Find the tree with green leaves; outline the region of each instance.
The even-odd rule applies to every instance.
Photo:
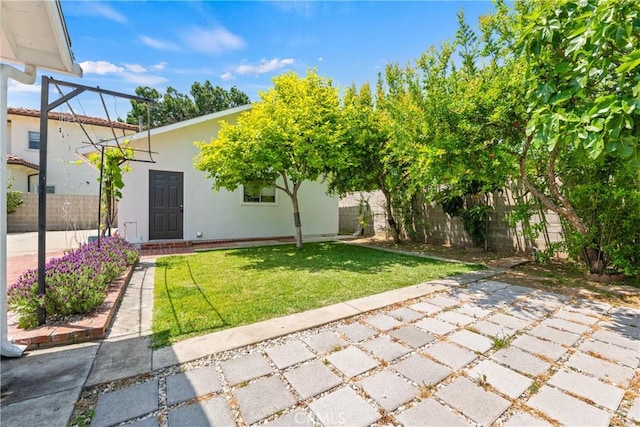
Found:
[[[135,89],[136,95],[154,100],[156,102],[150,103],[131,101],[131,109],[127,115],[126,122],[130,124],[138,125],[140,120],[150,128],[162,127],[165,123],[161,93],[157,90],[153,88],[140,86]]]
[[[426,237],[424,222],[424,198],[425,188],[421,172],[420,154],[429,139],[429,129],[425,119],[423,99],[419,94],[419,73],[413,65],[402,67],[396,64],[387,64],[384,75],[378,77],[378,107],[388,126],[389,137],[385,148],[383,161],[385,188],[390,191],[385,195],[387,215],[393,215],[389,224],[395,241],[399,242],[401,233],[405,234],[413,241],[424,241]]]
[[[350,135],[353,131],[356,139],[372,133],[372,129],[385,124],[382,140],[371,145],[386,185],[377,185],[387,199],[387,217],[393,221],[392,233],[397,242],[403,233],[413,240],[422,241],[425,237],[425,205],[436,200],[448,206],[452,200],[462,202],[468,195],[484,202],[484,194],[503,187],[516,170],[509,146],[522,140],[524,116],[520,75],[522,69],[514,66],[501,55],[499,60],[494,58],[498,44],[488,50],[485,39],[473,34],[461,11],[458,15],[460,26],[455,41],[428,49],[415,63],[403,66],[389,64],[379,79],[375,103],[376,118],[362,130],[364,120],[344,120]],[[356,144],[350,159],[356,165],[360,162],[372,162],[370,153]],[[370,166],[366,168],[353,167],[343,180],[357,182],[351,175],[365,177],[377,168]],[[359,106],[351,116],[356,118],[372,108]],[[463,59],[461,68],[456,68],[453,58],[457,54]],[[464,202],[455,211],[456,215],[463,214]],[[487,216],[485,206],[481,215],[472,215],[476,218]]]
[[[530,115],[520,156],[521,178],[526,188],[548,209],[558,214],[568,226],[570,250],[580,255],[592,273],[604,274],[610,266],[618,268],[635,264],[635,268],[625,268],[629,272],[640,270],[640,250],[629,251],[630,247],[640,247],[640,234],[637,225],[640,220],[640,156],[640,10],[636,0],[604,0],[570,1],[565,0],[532,3],[526,13],[519,16],[518,53],[526,63],[526,98]]]
[[[518,69],[490,59],[490,53],[484,53],[484,41],[474,34],[464,20],[464,14],[459,12],[460,27],[455,42],[428,49],[413,65],[388,64],[378,80],[375,99],[367,84],[359,92],[353,87],[347,90],[343,99],[343,121],[346,131],[345,147],[350,166],[336,177],[342,192],[380,189],[386,198],[386,212],[390,230],[397,243],[403,234],[413,240],[422,241],[426,238],[425,223],[425,205],[435,200],[442,202],[446,199],[462,200],[464,196],[482,194],[503,186],[514,172],[513,157],[508,150],[511,142],[522,140],[524,106]],[[463,67],[456,68],[452,59],[456,53],[463,57]],[[489,64],[480,63],[485,58]]]
[[[363,84],[359,89],[355,86],[348,87],[343,95],[341,114],[341,122],[344,128],[343,141],[343,150],[345,163],[339,165],[340,169],[331,173],[330,188],[331,192],[340,195],[356,191],[369,191],[380,190],[386,199],[385,207],[388,225],[395,242],[399,242],[401,235],[401,225],[395,218],[395,214],[392,207],[395,203],[395,195],[401,179],[394,169],[396,164],[390,151],[391,131],[389,116],[380,109],[379,97],[384,97],[382,85],[379,80],[375,97],[368,83]]]
[[[214,86],[207,80],[202,84],[195,81],[191,87],[190,96],[182,93],[169,85],[164,95],[155,89],[148,87],[138,87],[135,91],[137,95],[152,99],[156,102],[151,104],[131,100],[132,108],[128,114],[126,121],[131,124],[138,124],[141,117],[145,124],[147,120],[147,109],[149,107],[150,127],[154,128],[225,110],[250,103],[249,97],[234,86],[228,90],[218,86]]]
[[[339,120],[339,98],[337,89],[332,86],[331,80],[319,76],[315,71],[309,70],[303,78],[292,72],[288,72],[273,79],[273,88],[260,93],[260,101],[253,104],[252,109],[240,115],[235,125],[223,122],[218,135],[209,142],[196,143],[201,150],[195,161],[196,167],[213,180],[213,185],[216,190],[224,188],[232,191],[242,184],[255,188],[274,187],[286,194],[292,203],[295,230],[296,248],[302,248],[302,228],[298,195],[303,181],[314,181],[324,177],[328,170],[337,170],[343,161],[341,147],[342,141]]]
[[[233,85],[228,91],[218,86],[214,86],[207,80],[202,84],[196,81],[191,87],[191,95],[193,99],[198,116],[204,115],[248,104],[250,103],[249,97],[243,92]]]

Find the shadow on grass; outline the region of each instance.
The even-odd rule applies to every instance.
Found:
[[[185,260],[186,267],[193,286],[200,295],[202,299],[213,313],[217,316],[220,322],[214,326],[209,326],[205,328],[194,328],[191,324],[183,325],[173,300],[167,276],[168,269],[166,264],[163,266],[159,263],[156,268],[163,268],[163,281],[164,289],[172,314],[176,326],[180,335],[196,334],[205,331],[214,331],[218,329],[223,329],[229,326],[229,324],[217,309],[200,286],[192,273],[191,266],[188,260]],[[153,341],[151,345],[154,348],[159,348],[171,344],[171,340],[172,334],[170,330],[161,330],[153,333]]]
[[[305,243],[302,249],[298,250],[292,245],[269,246],[238,249],[225,251],[225,256],[241,258],[244,262],[243,268],[260,270],[286,269],[307,271],[311,273],[334,271],[355,272],[365,274],[377,274],[399,266],[412,267],[428,264],[435,266],[449,264],[442,261],[409,255],[388,252],[375,249],[333,242],[324,242],[320,243]]]

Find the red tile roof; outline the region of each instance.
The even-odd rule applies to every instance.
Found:
[[[76,114],[74,118],[72,114],[53,111],[49,113],[49,119],[66,121],[71,122],[77,122],[83,124],[93,125],[107,127],[112,126],[117,129],[121,129],[133,131],[138,131],[138,126],[116,121],[109,122],[107,119]],[[19,107],[8,107],[7,111],[9,115],[16,115],[32,117],[40,117],[40,111],[35,109],[30,109]]]
[[[7,154],[7,164],[23,165],[24,166],[37,170],[39,170],[39,166],[25,160],[20,157],[11,154]]]

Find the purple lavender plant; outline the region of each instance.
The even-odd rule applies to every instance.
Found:
[[[97,242],[82,244],[75,250],[61,257],[50,260],[45,267],[45,295],[38,295],[38,270],[28,270],[7,291],[8,307],[19,314],[19,325],[24,328],[37,326],[37,307],[44,307],[48,317],[88,313],[104,301],[109,284],[129,265],[137,262],[139,253],[135,247],[120,237],[114,236],[101,239],[99,247]]]

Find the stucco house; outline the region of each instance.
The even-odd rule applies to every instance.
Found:
[[[295,235],[291,202],[287,195],[274,188],[263,189],[258,193],[242,186],[234,191],[216,191],[212,189],[212,182],[205,174],[194,167],[194,157],[200,152],[194,141],[209,141],[218,134],[221,119],[232,124],[242,112],[249,110],[251,106],[247,105],[215,113],[139,133],[129,138],[130,146],[136,150],[135,158],[144,162],[129,162],[131,171],[124,173],[124,186],[118,208],[118,232],[129,241],[138,244],[180,241],[206,241],[289,237]],[[299,194],[303,236],[331,236],[338,234],[338,199],[326,194],[326,184],[319,182],[303,182]],[[78,152],[88,153],[86,148]]]
[[[112,121],[113,131],[107,119],[53,111],[49,114],[48,127],[47,193],[81,195],[99,195],[98,170],[89,163],[88,159],[77,154],[76,150],[89,144],[85,131],[89,134],[93,142],[113,139],[113,132],[120,136],[133,134],[138,130],[138,126]],[[7,167],[8,177],[13,180],[12,186],[14,190],[26,193],[38,191],[39,152],[40,142],[40,111],[33,109],[8,107]]]

